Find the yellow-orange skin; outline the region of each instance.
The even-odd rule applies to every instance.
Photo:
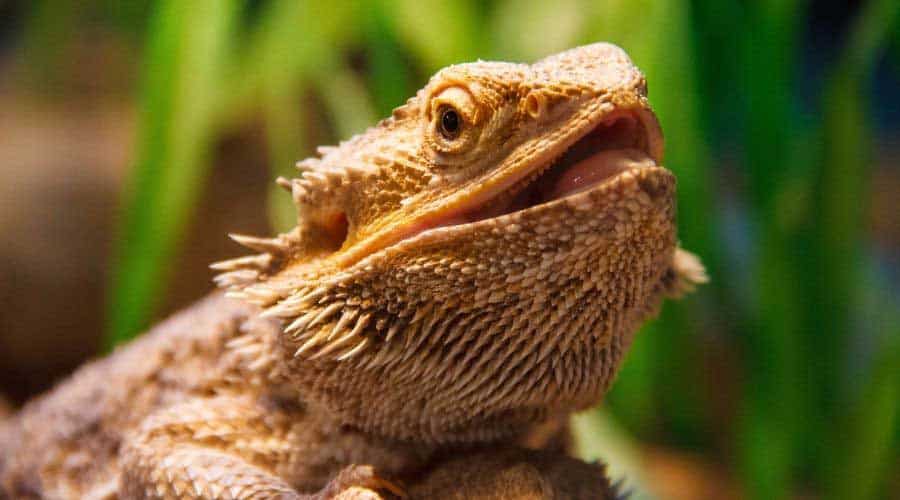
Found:
[[[234,237],[260,254],[214,265],[228,297],[215,292],[104,359],[85,366],[49,394],[36,399],[0,427],[0,497],[35,498],[384,498],[402,491],[415,498],[611,498],[614,493],[601,467],[566,457],[566,415],[597,403],[610,384],[639,324],[656,311],[663,297],[677,295],[705,278],[698,260],[676,247],[674,176],[663,167],[651,165],[623,173],[593,189],[514,213],[469,224],[430,229],[535,177],[567,148],[603,121],[626,112],[643,127],[647,155],[662,163],[662,136],[647,102],[645,80],[620,48],[598,43],[557,54],[532,65],[482,62],[452,66],[437,73],[425,88],[387,119],[364,133],[299,164],[301,176],[279,182],[291,192],[299,210],[296,229],[272,239]],[[447,105],[458,111],[464,125],[456,138],[442,136],[436,122]]]

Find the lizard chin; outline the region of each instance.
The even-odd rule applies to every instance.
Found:
[[[513,213],[523,211],[569,197],[613,183],[626,172],[660,167],[649,152],[647,132],[637,118],[627,113],[618,113],[600,123],[550,163],[536,169],[522,180],[475,206],[454,211],[434,220],[411,237],[431,230],[472,223],[504,216]]]

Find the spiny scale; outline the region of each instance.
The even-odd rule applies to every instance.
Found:
[[[231,233],[229,237],[237,243],[250,249],[275,256],[281,256],[287,253],[290,247],[289,244],[280,237],[272,238],[264,238]]]

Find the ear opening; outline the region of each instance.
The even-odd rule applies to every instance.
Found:
[[[321,231],[323,247],[332,252],[341,249],[347,239],[349,232],[349,221],[345,212],[333,212],[326,215],[319,220],[317,226]]]

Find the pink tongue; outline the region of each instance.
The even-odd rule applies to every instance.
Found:
[[[642,151],[635,149],[616,149],[603,151],[597,153],[567,168],[560,176],[554,185],[546,193],[544,202],[550,201],[581,192],[597,185],[606,179],[632,168],[636,168],[655,165],[653,161]]]
[[[538,203],[544,203],[590,189],[607,179],[627,170],[655,165],[654,161],[641,150],[627,148],[602,151],[566,168],[558,177],[553,185],[540,186]],[[510,199],[504,199],[467,211],[449,214],[445,214],[439,219],[427,224],[409,229],[412,236],[428,229],[458,225],[494,217],[527,207],[534,203],[533,193],[526,189]]]

